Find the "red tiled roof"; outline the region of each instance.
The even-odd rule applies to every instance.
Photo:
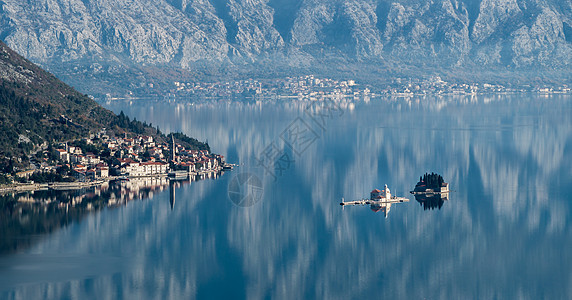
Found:
[[[130,158],[125,158],[127,159],[120,159],[118,160],[122,163],[136,163],[135,161]]]
[[[166,165],[165,163],[157,162],[144,162],[146,163],[142,163],[142,165],[162,165],[160,166]]]

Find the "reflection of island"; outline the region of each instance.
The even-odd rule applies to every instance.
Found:
[[[422,176],[411,193],[415,196],[416,201],[417,201],[423,206],[424,210],[431,210],[436,208],[441,209],[442,205],[443,205],[445,200],[448,200],[449,196],[449,184],[445,182],[441,175],[433,173],[429,174],[427,173]]]
[[[173,210],[175,202],[175,190],[180,187],[192,181],[209,178],[205,176],[193,176],[183,181],[172,181],[165,177],[149,177],[135,178],[105,183],[101,185],[83,189],[62,191],[50,190],[0,195],[0,255],[13,252],[27,248],[44,234],[53,232],[74,222],[79,221],[89,214],[107,208],[123,206],[134,200],[152,199],[155,194],[165,191],[170,187],[170,203]],[[221,173],[210,176],[211,178],[217,178]]]
[[[353,201],[343,201],[339,204],[343,207],[347,205],[370,205],[370,209],[375,212],[382,211],[387,219],[392,204],[405,202],[409,202],[409,199],[402,197],[391,196],[391,193],[386,184],[384,190],[374,189],[370,194],[370,199],[365,199]]]

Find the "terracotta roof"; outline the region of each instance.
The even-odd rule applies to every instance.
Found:
[[[146,163],[142,163],[142,165],[159,165],[163,166],[161,165],[166,165],[165,163],[157,162],[144,162]]]

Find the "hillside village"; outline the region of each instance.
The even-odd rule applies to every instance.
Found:
[[[22,182],[70,181],[85,182],[110,179],[112,177],[119,177],[123,178],[152,176],[183,175],[193,175],[208,172],[219,172],[225,165],[224,156],[211,153],[207,150],[190,149],[176,142],[172,134],[170,143],[159,143],[151,136],[142,135],[131,137],[110,137],[104,129],[81,140],[64,143],[58,143],[37,154],[31,161],[30,169],[16,173],[16,180]]]

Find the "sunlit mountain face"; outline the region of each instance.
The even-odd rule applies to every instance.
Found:
[[[569,68],[572,62],[572,5],[566,0],[439,0],[433,1],[343,0],[289,0],[285,1],[239,0],[136,0],[128,2],[109,0],[72,1],[68,0],[42,1],[5,0],[0,5],[0,38],[19,53],[53,72],[65,81],[85,92],[98,95],[113,94],[128,95],[133,92],[141,96],[151,93],[165,92],[172,82],[182,79],[241,77],[247,74],[256,77],[288,76],[300,72],[359,76],[363,78],[384,79],[390,74],[416,75],[438,72],[457,79],[501,80],[516,83],[561,80],[569,82]],[[539,72],[550,74],[546,79]]]
[[[34,243],[29,249],[0,258],[2,278],[10,278],[0,285],[6,298],[33,298],[49,293],[55,297],[80,298],[86,296],[133,298],[229,297],[242,298],[343,298],[376,296],[398,298],[463,298],[481,295],[487,298],[560,298],[570,294],[570,199],[572,123],[570,97],[456,97],[357,101],[352,105],[340,103],[324,122],[313,122],[312,113],[325,104],[296,102],[276,103],[222,103],[212,104],[136,102],[114,102],[107,105],[169,130],[180,130],[200,138],[209,136],[209,145],[239,167],[216,180],[197,181],[153,193],[153,198],[89,215]],[[422,204],[409,193],[425,172],[437,172],[451,185],[448,199]],[[236,175],[247,172],[261,179],[263,192],[261,198],[250,207],[236,206],[229,196],[229,187]],[[372,211],[369,206],[340,207],[340,199],[365,199],[373,188],[382,188],[386,183],[393,195],[409,197],[410,202],[392,205],[388,213]],[[302,120],[318,137],[304,149],[289,147],[284,132]],[[290,165],[272,169],[274,175],[258,163],[266,148],[274,143],[291,157]]]

